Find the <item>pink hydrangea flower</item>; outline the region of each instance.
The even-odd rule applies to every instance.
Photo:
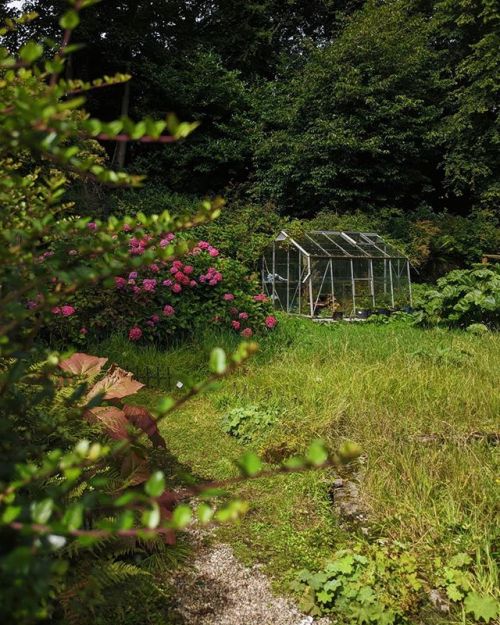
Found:
[[[215,248],[213,248],[213,247],[209,249],[209,255],[212,257],[217,257],[219,255],[219,251]]]
[[[170,305],[165,305],[165,307],[163,309],[163,314],[168,317],[173,316],[175,313],[175,308]]]
[[[131,232],[133,230],[132,226],[128,224],[124,224],[122,229],[123,229],[124,232]]]
[[[241,336],[245,338],[250,338],[253,334],[253,333],[252,329],[247,327],[241,332]]]
[[[33,310],[38,308],[39,306],[43,301],[43,297],[41,294],[37,294],[33,300],[29,300],[26,305],[29,310]]]
[[[56,315],[60,315],[61,313],[61,308],[59,307],[53,307],[51,310],[52,314]]]
[[[241,324],[239,321],[233,320],[231,323],[232,328],[237,331],[240,330]]]
[[[97,224],[95,222],[91,222],[87,224],[87,228],[92,231],[96,231],[97,229]]]
[[[226,301],[234,301],[235,297],[232,293],[225,293],[223,296],[223,300]]]
[[[137,286],[134,286],[133,288],[133,292],[136,296],[137,295],[141,293],[141,288]]]
[[[83,327],[80,330],[80,334],[84,336],[88,334],[88,332],[87,328]]]
[[[161,239],[160,243],[160,247],[162,247],[162,248],[167,246],[175,239],[175,235],[172,233],[168,233]]]
[[[142,336],[142,330],[137,326],[134,327],[129,330],[129,340],[134,341],[139,341]]]
[[[249,314],[246,312],[243,312],[239,313],[239,318],[243,320],[247,320],[249,318]]]
[[[189,286],[193,288],[197,286],[197,284],[196,280],[192,279],[194,280],[190,280],[189,285]]]
[[[192,274],[194,270],[193,266],[189,265],[186,265],[183,270],[185,275],[190,275]]]
[[[267,297],[264,293],[259,293],[261,294],[258,294],[253,297],[254,301],[259,302],[267,302],[268,298]]]
[[[116,277],[115,280],[115,284],[118,289],[120,289],[124,288],[127,284],[127,280],[126,280],[122,277]]]
[[[138,276],[138,272],[134,271],[129,274],[129,280],[133,280],[137,279]]]
[[[157,282],[155,279],[144,279],[142,283],[143,287],[146,292],[154,292],[156,288]]]
[[[76,311],[76,310],[73,306],[67,305],[65,305],[61,307],[60,311],[62,315],[62,316],[67,317],[72,316]]]
[[[159,315],[156,314],[151,316],[151,321],[156,324],[160,321],[160,319]]]
[[[171,290],[173,293],[178,294],[182,291],[182,286],[179,284],[177,283],[172,285]]]
[[[146,322],[149,327],[155,327],[156,324],[151,320],[149,320]]]
[[[154,263],[150,265],[149,268],[153,273],[158,273],[160,270],[159,266],[156,264]]]
[[[265,324],[267,328],[272,329],[277,325],[278,321],[275,316],[270,315],[265,318]]]
[[[201,241],[198,243],[198,247],[202,250],[207,250],[210,248],[210,244],[207,242],[205,241]]]
[[[162,282],[163,286],[170,287],[171,287],[173,283],[172,280],[167,279]]]

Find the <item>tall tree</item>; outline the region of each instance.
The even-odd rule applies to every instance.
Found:
[[[443,141],[445,148],[444,164],[447,187],[458,195],[464,197],[472,204],[479,203],[484,206],[497,207],[500,199],[500,179],[499,174],[500,152],[500,118],[499,114],[500,86],[500,5],[489,0],[441,0],[436,3],[433,20],[434,44],[445,59],[453,84],[446,99],[446,113],[443,119]]]
[[[285,212],[310,215],[322,207],[343,211],[403,206],[410,211],[424,202],[438,201],[440,182],[437,167],[439,160],[431,133],[441,115],[440,104],[445,86],[436,67],[436,59],[428,44],[428,21],[419,15],[409,15],[404,2],[372,3],[357,13],[336,41],[328,47],[318,49],[304,67],[289,84],[272,83],[265,88],[261,99],[262,123],[255,142],[256,174],[255,192],[259,198],[273,199]]]

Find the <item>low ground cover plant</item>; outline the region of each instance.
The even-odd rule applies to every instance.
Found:
[[[315,572],[304,570],[299,573],[293,588],[302,593],[302,608],[312,615],[334,614],[338,619],[350,623],[372,623],[388,625],[411,622],[412,616],[416,615],[423,598],[422,583],[418,575],[416,556],[400,547],[375,544],[371,546],[364,545],[335,553],[330,561],[322,570]]]
[[[222,429],[239,440],[244,443],[249,443],[255,440],[269,429],[277,420],[277,413],[266,407],[251,405],[234,408],[224,415],[222,422]]]

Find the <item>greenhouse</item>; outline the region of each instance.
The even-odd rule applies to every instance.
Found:
[[[262,261],[262,278],[263,290],[274,303],[275,308],[294,314],[304,315],[313,318],[366,318],[370,313],[388,314],[392,310],[409,308],[412,303],[410,264],[406,256],[375,233],[320,231],[313,231],[294,237],[282,230],[265,252]]]

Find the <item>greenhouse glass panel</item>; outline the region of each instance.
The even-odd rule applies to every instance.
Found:
[[[262,283],[264,291],[272,301],[275,308],[291,314],[299,314],[315,318],[363,318],[373,312],[384,313],[396,309],[411,306],[411,285],[409,261],[402,253],[375,233],[320,231],[307,232],[298,237],[290,237],[286,231],[282,231],[271,245],[265,250],[262,261]]]

